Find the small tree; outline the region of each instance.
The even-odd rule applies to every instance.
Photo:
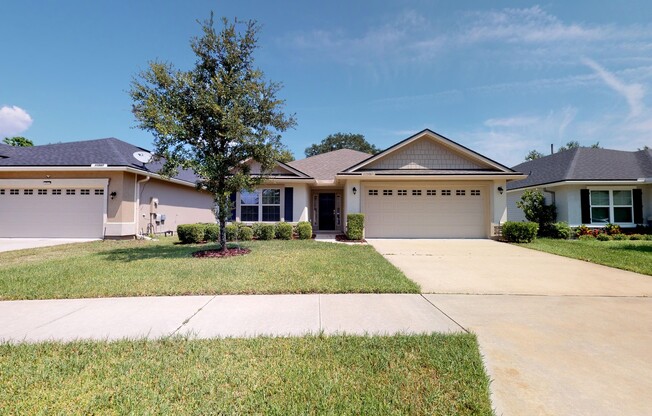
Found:
[[[525,160],[526,161],[530,161],[544,157],[544,154],[536,150],[532,150],[526,155]]]
[[[537,189],[532,190],[526,190],[521,197],[521,200],[516,202],[516,206],[522,210],[525,216],[528,221],[537,223],[539,226],[538,235],[546,235],[547,231],[551,228],[551,224],[556,221],[556,207],[554,204],[548,205],[545,202],[545,198],[542,192]]]
[[[372,154],[380,152],[378,148],[366,141],[363,134],[343,133],[336,133],[328,136],[318,144],[314,144],[304,150],[306,157],[309,157],[328,152],[341,149],[350,149]]]
[[[263,173],[271,171],[281,148],[280,133],[296,124],[293,116],[287,117],[282,111],[284,101],[276,97],[280,84],[265,81],[262,72],[253,65],[259,27],[255,21],[229,23],[226,18],[222,19],[222,31],[215,31],[212,12],[208,20],[200,22],[203,35],[192,39],[191,46],[197,58],[194,67],[188,71],[177,70],[169,63],[151,62],[148,69],[134,78],[129,92],[134,102],[132,110],[141,128],[154,134],[155,155],[165,160],[161,173],[167,176],[174,176],[179,168],[192,169],[201,179],[196,185],[214,195],[220,227],[219,241],[222,251],[226,251],[226,221],[231,209],[229,198],[231,194],[243,189],[251,190],[264,180],[264,175],[251,176],[249,165],[241,162],[249,159],[260,163]],[[244,34],[238,29],[244,24]]]
[[[569,141],[565,146],[561,146],[558,150],[557,152],[559,153],[560,152],[572,149],[581,147],[578,141]]]
[[[2,141],[6,144],[17,147],[30,147],[34,146],[34,143],[30,140],[24,137],[18,136],[14,137],[2,139],[4,140]]]

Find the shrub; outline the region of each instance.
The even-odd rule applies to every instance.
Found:
[[[590,228],[585,225],[580,225],[582,226],[577,227],[575,231],[578,238],[585,235],[589,235],[591,237],[595,237],[600,233],[600,229]]]
[[[205,229],[205,233],[204,238],[207,242],[208,241],[214,242],[219,240],[219,236],[220,230],[219,224],[206,224],[204,225]]]
[[[539,225],[534,222],[512,222],[508,221],[503,224],[502,229],[502,235],[508,242],[523,243],[530,243],[537,235]]]
[[[620,233],[612,235],[612,239],[618,241],[620,241],[632,239],[626,235],[622,233]]]
[[[346,235],[349,240],[362,240],[364,236],[364,214],[360,213],[352,213],[347,215],[347,228]]]
[[[225,229],[226,237],[227,241],[234,241],[238,239],[239,226],[235,223],[231,223],[226,225]]]
[[[644,236],[644,239],[648,241],[651,241],[652,239],[652,234],[648,234]]]
[[[277,224],[276,223],[276,227],[275,234],[276,238],[283,240],[290,240],[292,239],[293,229],[292,225],[286,222],[281,222]]]
[[[594,240],[595,240],[595,238],[593,234],[583,234],[578,236],[578,239],[583,241]]]
[[[243,226],[239,228],[238,236],[239,234],[239,240],[244,241],[249,241],[253,239],[253,231],[252,227],[247,226]]]
[[[258,238],[261,240],[273,240],[275,237],[275,225],[271,224],[262,224],[260,228],[260,235]]]
[[[609,235],[612,235],[621,234],[621,230],[620,226],[616,224],[615,224],[610,223],[606,224],[604,228],[606,233]]]
[[[539,225],[538,231],[538,235],[544,236],[551,232],[550,225],[555,222],[557,216],[556,207],[555,205],[546,205],[543,193],[537,189],[532,190],[526,190],[521,197],[520,201],[516,201],[516,206],[522,210],[527,221],[534,222]]]
[[[600,233],[594,238],[599,241],[609,241],[613,239],[614,238],[605,233]]]
[[[253,237],[257,239],[261,239],[261,234],[262,226],[265,224],[259,223],[253,223],[252,225]]]
[[[640,240],[644,240],[645,238],[645,236],[641,234],[633,234],[629,235],[629,240],[634,240],[632,241]]]
[[[572,230],[569,225],[565,222],[555,222],[557,223],[552,223],[548,225],[548,229],[547,236],[551,238],[560,239],[569,239],[572,234]]]
[[[179,239],[182,244],[187,244],[200,243],[204,241],[205,235],[205,224],[182,224],[177,226],[177,234]]]
[[[306,221],[302,221],[297,224],[296,229],[299,239],[311,239],[312,237],[312,228],[311,223]]]

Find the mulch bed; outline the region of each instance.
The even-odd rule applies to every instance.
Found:
[[[192,253],[192,257],[205,258],[222,258],[236,256],[245,255],[250,253],[251,249],[241,248],[228,248],[224,253],[219,249],[214,249],[198,251]]]
[[[336,241],[341,242],[360,243],[366,243],[366,241],[365,239],[357,240],[349,240],[345,234],[339,234],[335,236],[336,240]]]

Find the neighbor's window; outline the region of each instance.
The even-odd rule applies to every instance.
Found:
[[[280,221],[281,200],[280,189],[260,189],[252,192],[244,191],[240,192],[240,220],[244,222],[249,222],[268,221],[273,222]]]
[[[591,222],[595,224],[616,223],[633,223],[633,199],[631,190],[592,190],[590,194],[591,210]]]

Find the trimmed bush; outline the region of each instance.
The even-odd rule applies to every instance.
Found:
[[[347,215],[347,228],[346,235],[349,240],[362,240],[364,236],[364,214],[360,213],[352,213]]]
[[[214,242],[219,241],[219,237],[220,229],[219,224],[205,224],[205,232],[204,239],[207,241]]]
[[[258,238],[261,240],[273,240],[275,237],[276,232],[275,227],[276,229],[275,225],[271,224],[262,224],[260,228],[260,235]]]
[[[548,225],[547,236],[551,238],[560,239],[569,239],[573,233],[572,228],[565,222],[557,222]]]
[[[253,233],[253,237],[257,239],[261,239],[262,227],[265,224],[259,223],[253,223],[251,227],[252,227]]]
[[[537,235],[539,225],[534,222],[513,222],[507,221],[502,226],[502,234],[505,240],[516,243],[530,243]]]
[[[599,241],[609,241],[613,239],[610,235],[604,233],[600,233],[594,238]]]
[[[620,241],[632,239],[630,237],[622,233],[620,233],[612,235],[612,239],[616,241]]]
[[[253,239],[253,231],[252,227],[246,226],[241,226],[238,233],[240,241],[249,241]]]
[[[578,240],[586,241],[590,240],[594,240],[596,238],[591,234],[583,234],[578,236]]]
[[[645,238],[645,236],[640,234],[632,234],[630,235],[629,236],[629,240],[635,241],[640,240],[644,240]]]
[[[312,237],[312,228],[311,223],[306,221],[302,221],[297,224],[296,229],[299,239],[311,239]]]
[[[237,224],[235,223],[231,223],[226,225],[225,229],[226,237],[227,241],[234,241],[238,239],[239,228]]]
[[[177,234],[179,239],[182,244],[194,244],[203,242],[205,238],[205,231],[206,227],[205,224],[182,224],[177,226]]]
[[[276,227],[275,234],[276,238],[283,240],[291,240],[293,231],[292,225],[286,222],[281,222],[277,224],[276,223]]]

